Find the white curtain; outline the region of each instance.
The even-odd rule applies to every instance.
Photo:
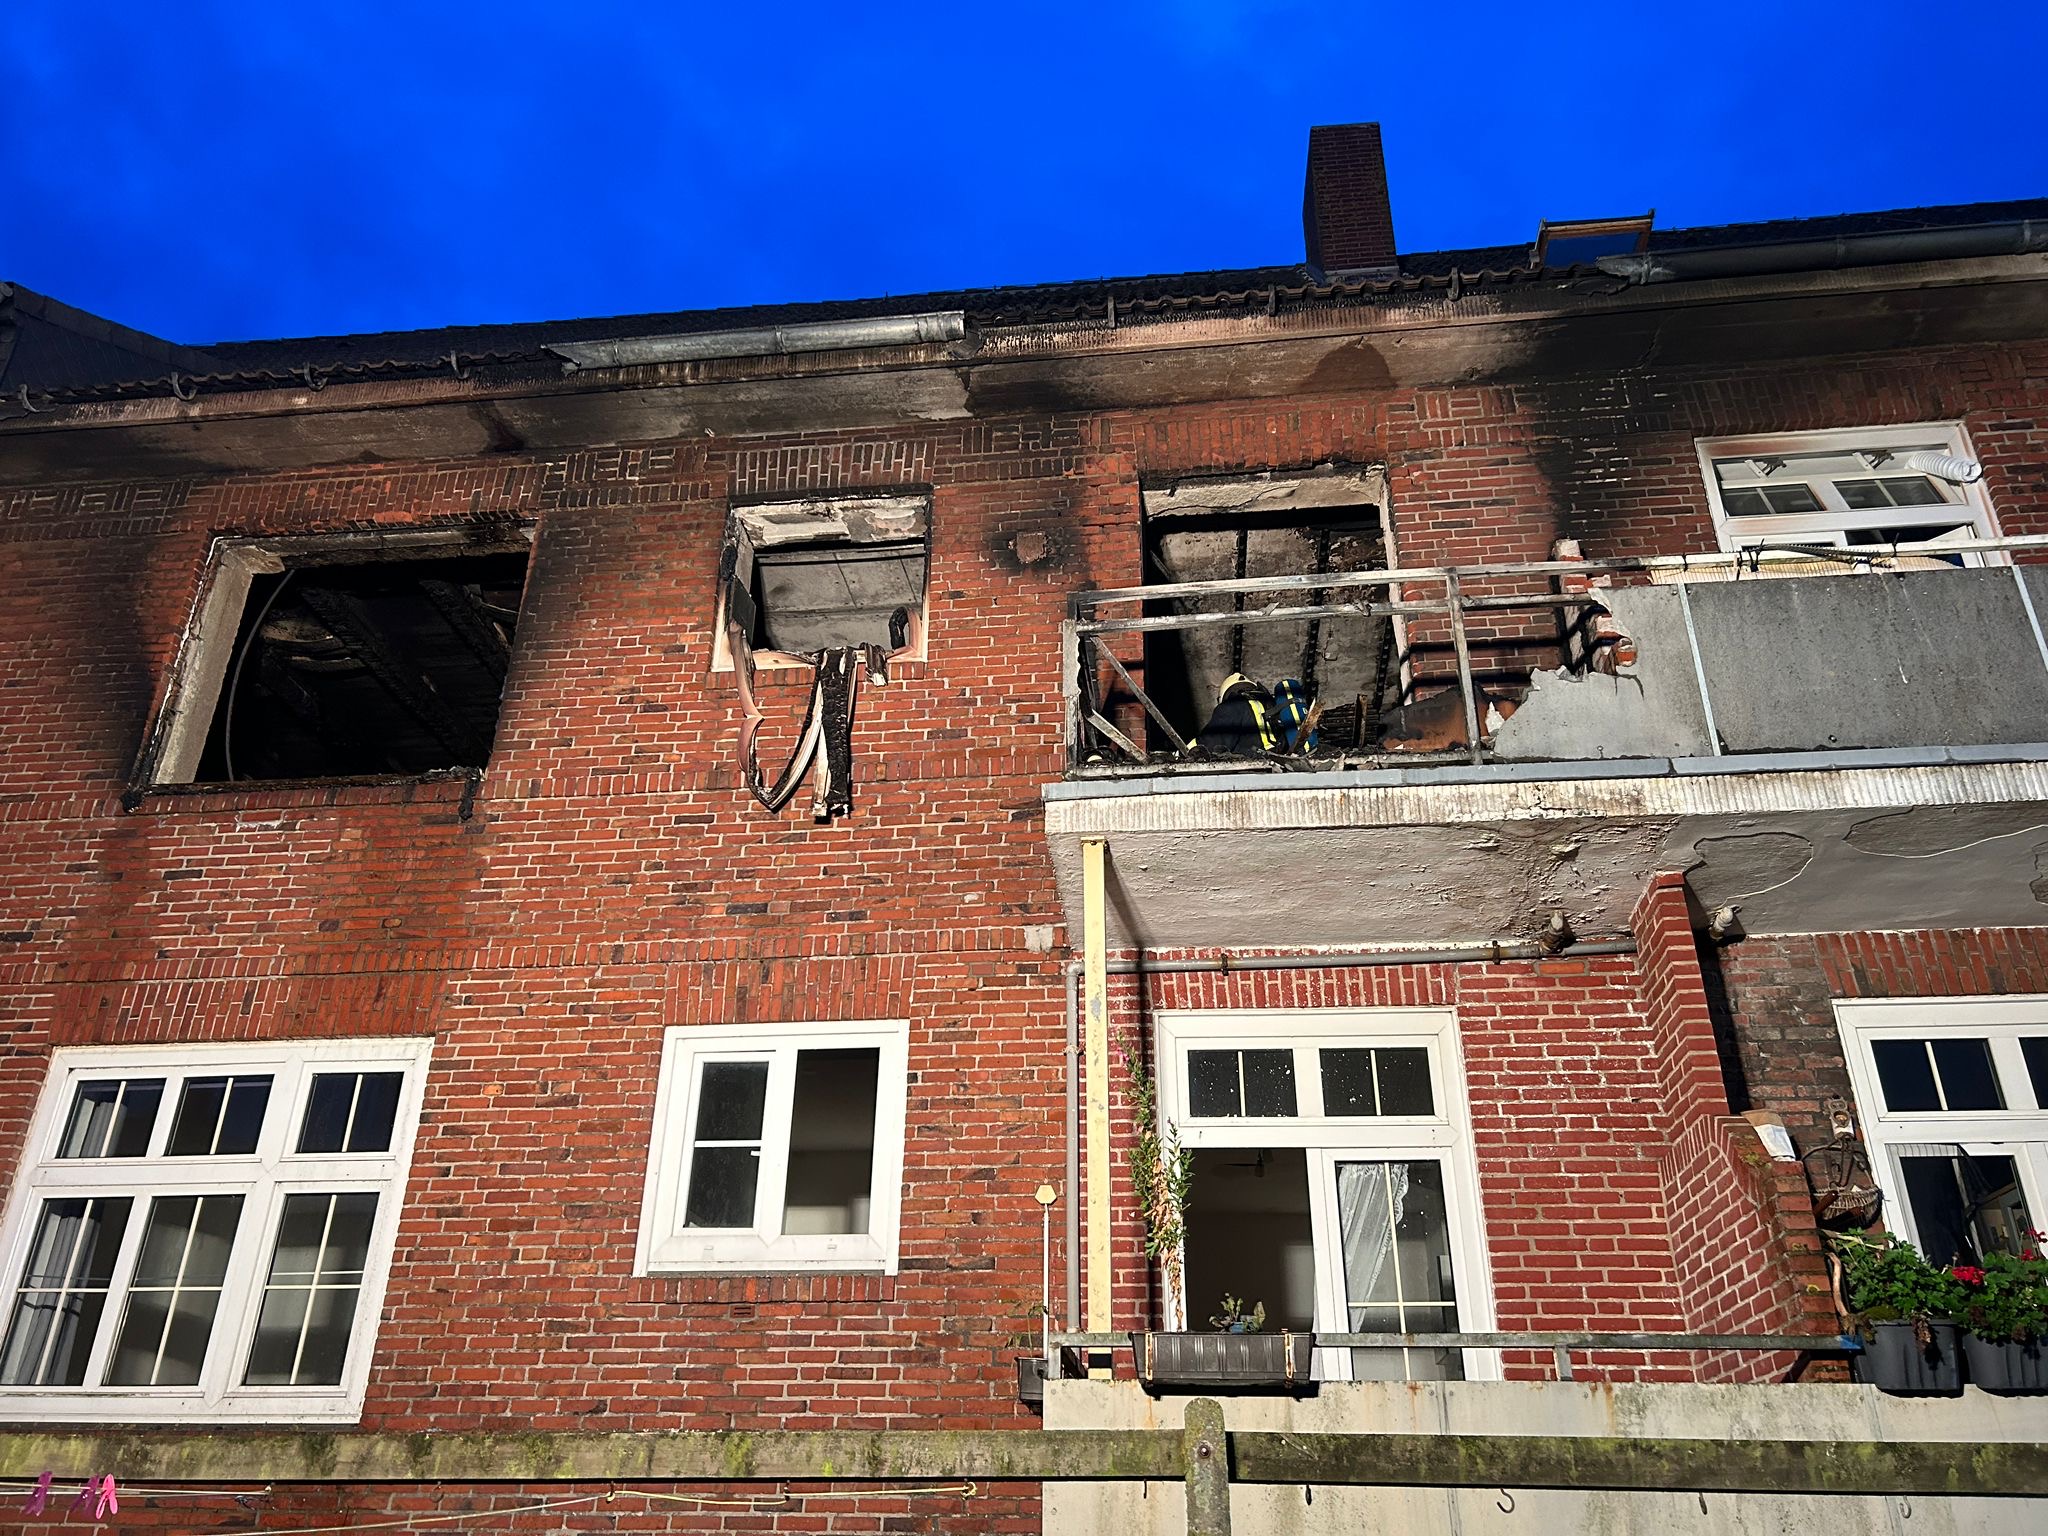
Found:
[[[1401,1219],[1409,1180],[1407,1163],[1347,1162],[1337,1166],[1337,1187],[1347,1308],[1375,1297],[1380,1279],[1394,1257],[1395,1228]],[[1354,1326],[1348,1309],[1345,1328]]]

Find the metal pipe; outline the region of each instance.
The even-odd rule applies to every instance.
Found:
[[[1104,970],[1110,975],[1185,974],[1271,970],[1348,969],[1407,964],[1442,964],[1554,958],[1563,959],[1632,955],[1638,951],[1635,939],[1575,943],[1552,952],[1530,941],[1506,941],[1473,946],[1395,950],[1366,950],[1235,958],[1225,955],[1178,960],[1147,960],[1142,952],[1130,959],[1108,958]],[[1069,961],[1066,968],[1067,1094],[1065,1141],[1068,1196],[1066,1206],[1066,1271],[1068,1332],[1078,1332],[1081,1318],[1080,1210],[1072,1192],[1078,1188],[1080,1155],[1079,1096],[1079,1025],[1082,961]],[[1054,1335],[1055,1345],[1066,1336]]]
[[[1713,248],[1612,255],[1597,259],[1599,270],[1641,284],[1694,279],[1742,277],[1922,261],[2021,254],[2048,249],[2048,222],[2035,219]]]
[[[565,371],[750,356],[764,356],[959,341],[967,335],[964,311],[945,311],[893,317],[808,323],[774,327],[620,338],[594,341],[549,343],[545,349],[565,359]]]

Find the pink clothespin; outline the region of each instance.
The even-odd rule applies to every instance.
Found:
[[[119,1502],[115,1478],[109,1473],[98,1480],[98,1487],[93,1509],[94,1520],[102,1520],[119,1512]]]
[[[43,1514],[46,1508],[54,1473],[47,1470],[40,1475],[34,1488],[28,1496],[24,1509],[25,1513],[32,1516]]]

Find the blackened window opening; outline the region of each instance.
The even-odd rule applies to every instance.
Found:
[[[483,767],[494,740],[527,566],[523,552],[446,558],[303,565],[253,579],[193,783],[368,776]]]
[[[1194,741],[1214,714],[1226,679],[1239,674],[1271,693],[1285,681],[1297,683],[1301,700],[1322,702],[1315,749],[1340,752],[1359,745],[1363,726],[1398,699],[1399,680],[1391,618],[1344,615],[1295,622],[1203,626],[1146,633],[1140,684],[1185,738]],[[1363,505],[1306,512],[1175,514],[1148,519],[1144,533],[1145,585],[1244,578],[1345,574],[1387,568],[1385,540],[1378,507]],[[1144,605],[1147,616],[1256,611],[1276,603],[1315,607],[1338,599],[1367,605],[1385,602],[1384,588],[1317,590],[1164,599]],[[1171,745],[1148,718],[1147,749],[1166,752]]]
[[[815,541],[767,546],[755,551],[752,591],[754,614],[748,641],[754,648],[804,654],[845,646],[874,645],[890,651],[902,643],[901,627],[892,623],[899,609],[920,614],[924,603],[927,555],[922,539],[877,542]]]

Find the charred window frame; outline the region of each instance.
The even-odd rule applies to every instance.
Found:
[[[438,770],[482,769],[493,743],[533,538],[532,525],[510,519],[460,527],[304,536],[215,538],[173,673],[136,774],[139,789],[285,780],[412,777]],[[374,701],[371,718],[349,719],[351,701]],[[264,745],[265,717],[278,733]]]
[[[1144,585],[1219,579],[1342,573],[1393,568],[1395,534],[1384,466],[1337,465],[1245,475],[1187,477],[1147,484],[1142,488]],[[1380,708],[1399,701],[1406,679],[1407,631],[1402,619],[1340,617],[1261,625],[1218,625],[1154,632],[1145,636],[1141,684],[1190,741],[1215,709],[1219,683],[1240,672],[1270,687],[1280,678],[1298,677],[1310,696],[1325,700],[1323,739],[1346,743],[1365,739]],[[1274,601],[1277,593],[1166,599],[1145,604],[1147,616],[1258,609]],[[1311,590],[1287,601],[1321,604],[1330,594]],[[1385,597],[1376,590],[1347,594],[1368,603]]]
[[[726,536],[727,554],[734,564],[731,591],[721,582],[714,627],[713,672],[731,671],[734,663],[728,636],[728,602],[745,607],[738,616],[746,629],[755,667],[812,670],[811,656],[822,649],[868,643],[893,652],[903,643],[892,632],[891,618],[897,607],[908,609],[917,622],[908,626],[903,659],[923,660],[926,654],[924,616],[929,585],[930,497],[925,492],[741,504],[732,509]]]

